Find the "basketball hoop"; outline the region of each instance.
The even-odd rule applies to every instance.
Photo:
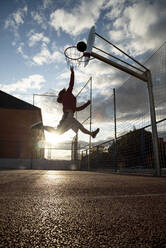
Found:
[[[65,58],[66,56],[66,61],[68,66],[71,67],[71,66],[75,68],[79,66],[80,66],[83,61],[83,52],[78,51],[76,46],[69,46],[71,47],[67,47],[64,52]]]
[[[82,52],[77,49],[77,46],[69,46],[71,47],[67,47],[64,52],[65,58],[66,56],[66,61],[68,66],[71,67],[71,66],[75,68],[82,66],[84,66],[86,61],[89,60],[89,56],[87,55],[90,55],[85,52]],[[91,59],[93,59],[92,57]]]

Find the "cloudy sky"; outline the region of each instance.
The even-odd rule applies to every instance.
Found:
[[[97,33],[121,48],[126,52],[143,63],[166,39],[166,0],[4,0],[0,2],[0,58],[1,62],[0,73],[0,84],[1,90],[18,97],[28,102],[32,103],[34,94],[50,93],[55,94],[63,87],[67,87],[70,74],[64,55],[64,50],[67,46],[76,45],[78,41],[87,39],[90,28],[95,25]],[[101,130],[96,141],[105,140],[113,136],[112,132],[113,128],[112,116],[109,121],[109,114],[111,117],[112,109],[110,98],[113,88],[117,88],[128,78],[127,74],[121,72],[116,69],[96,60],[92,60],[86,68],[79,68],[75,70],[75,92],[76,94],[92,75],[93,85],[93,110],[94,114],[93,127],[99,126]],[[43,119],[45,124],[56,126],[61,117],[61,109],[57,104],[55,99],[42,98],[35,96],[35,104],[43,108]],[[105,50],[124,59],[123,55],[120,55],[113,49],[100,39],[96,37],[95,46]],[[89,92],[87,87],[78,100],[78,103],[89,99]],[[90,114],[88,109],[82,115],[84,118]],[[87,137],[82,134],[81,139],[87,141]],[[72,132],[68,137],[72,138],[74,134]]]

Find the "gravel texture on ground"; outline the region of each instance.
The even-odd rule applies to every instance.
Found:
[[[42,248],[46,247],[51,248],[75,247],[108,248],[166,248],[166,178],[145,177],[141,176],[119,175],[105,173],[72,171],[22,170],[15,170],[11,171],[0,171],[0,248],[21,248],[26,247]]]

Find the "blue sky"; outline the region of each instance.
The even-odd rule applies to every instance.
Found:
[[[63,52],[67,46],[75,45],[79,40],[86,40],[90,29],[94,24],[96,28],[96,32],[103,36],[118,46],[137,59],[142,62],[160,46],[166,39],[166,0],[78,0],[3,0],[0,3],[0,58],[1,62],[0,73],[0,84],[1,90],[32,103],[33,94],[40,94],[48,92],[56,94],[62,87],[67,87],[70,73],[65,60]],[[75,94],[81,88],[91,75],[93,79],[93,94],[94,108],[98,108],[100,118],[94,117],[94,128],[98,126],[102,129],[97,140],[104,140],[112,136],[108,128],[109,124],[108,116],[110,109],[108,98],[112,95],[112,88],[120,86],[128,76],[128,75],[98,61],[92,60],[86,68],[80,68],[75,71],[76,80],[75,87]],[[54,101],[48,112],[50,115],[44,118],[44,123],[56,126],[61,117],[61,111]],[[102,41],[96,38],[95,45],[110,53],[111,49]],[[85,93],[85,100],[88,100],[88,93]],[[113,55],[117,55],[116,51],[112,49]],[[83,135],[82,139],[88,140]]]

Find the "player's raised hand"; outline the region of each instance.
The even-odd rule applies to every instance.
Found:
[[[72,72],[74,71],[74,67],[72,66],[70,66],[71,73]]]
[[[91,100],[88,100],[87,103],[88,105],[91,104]]]

